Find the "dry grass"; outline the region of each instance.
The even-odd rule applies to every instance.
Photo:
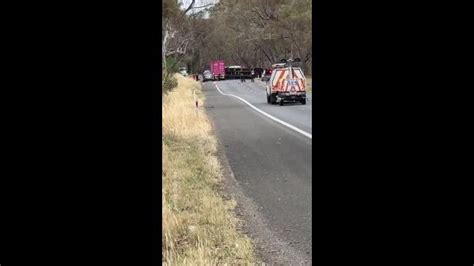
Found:
[[[313,77],[309,76],[304,77],[306,78],[306,89],[308,92],[312,92],[312,78]]]
[[[225,200],[218,194],[217,189],[222,176],[221,168],[216,156],[216,140],[212,133],[212,128],[202,108],[196,109],[193,94],[195,89],[201,106],[204,100],[199,84],[195,81],[176,74],[179,86],[165,96],[163,106],[163,133],[162,212],[163,216],[162,231],[162,265],[194,265],[249,264],[254,263],[253,247],[250,239],[238,231],[238,221],[234,216],[232,210],[235,206],[235,202]]]

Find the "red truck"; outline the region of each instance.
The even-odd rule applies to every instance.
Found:
[[[225,79],[225,68],[224,61],[222,60],[212,60],[210,64],[210,68],[212,75],[215,81],[216,80],[221,79]]]

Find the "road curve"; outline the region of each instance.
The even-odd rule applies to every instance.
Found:
[[[262,252],[265,260],[270,263],[287,264],[311,264],[312,247],[311,242],[312,233],[311,224],[312,164],[312,139],[288,127],[269,118],[235,97],[221,94],[231,94],[241,98],[260,110],[306,132],[311,133],[311,97],[307,105],[293,104],[282,106],[266,104],[264,85],[258,81],[243,83],[237,80],[217,81],[219,91],[213,82],[202,83],[206,101],[205,108],[212,122],[222,150],[232,173],[237,188],[246,199],[239,202],[241,209],[250,208],[250,203],[258,212],[259,224],[250,217],[243,217],[251,231],[254,231],[257,242],[268,247],[272,246],[282,250],[266,250]],[[269,242],[280,243],[276,246]],[[279,256],[271,252],[280,252]]]

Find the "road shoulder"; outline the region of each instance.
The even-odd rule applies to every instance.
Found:
[[[225,153],[225,148],[217,135],[217,157],[221,165],[224,178],[220,192],[227,199],[233,199],[238,203],[234,210],[237,217],[243,221],[241,225],[241,230],[253,240],[256,258],[260,263],[264,263],[282,265],[309,264],[308,260],[298,255],[290,245],[279,239],[277,235],[270,230],[268,225],[263,216],[259,211],[258,207],[253,200],[245,196],[233,173]],[[217,134],[214,123],[211,118],[211,125],[215,134]]]

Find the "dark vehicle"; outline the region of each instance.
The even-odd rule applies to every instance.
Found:
[[[253,70],[249,68],[245,68],[240,66],[228,66],[230,67],[225,67],[225,75],[227,79],[252,79],[254,76]]]
[[[262,68],[254,68],[254,77],[260,77],[258,78],[262,77],[262,76],[264,69]]]

